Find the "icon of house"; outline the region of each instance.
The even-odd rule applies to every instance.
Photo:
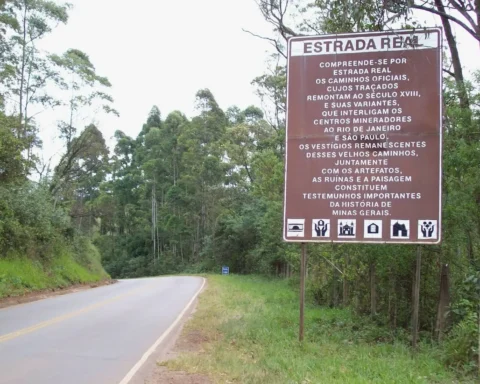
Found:
[[[407,229],[405,225],[406,224],[401,224],[397,222],[393,225],[393,236],[396,237],[407,237]]]
[[[370,234],[378,234],[379,232],[379,226],[377,224],[373,223],[371,223],[367,228],[367,232]]]

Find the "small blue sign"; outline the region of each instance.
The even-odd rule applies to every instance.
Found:
[[[229,267],[227,266],[223,266],[222,269],[222,275],[228,275],[229,273]]]

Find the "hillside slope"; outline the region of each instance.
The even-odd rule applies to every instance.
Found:
[[[30,258],[25,255],[11,252],[4,258],[0,258],[0,298],[24,295],[25,293],[48,289],[64,288],[76,284],[90,283],[110,280],[110,276],[105,272],[101,264],[99,252],[88,239],[81,239],[76,246],[57,246],[47,258]]]

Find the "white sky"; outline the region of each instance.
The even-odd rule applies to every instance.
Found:
[[[40,48],[59,55],[71,47],[87,52],[99,75],[107,76],[113,85],[109,92],[115,99],[114,107],[120,112],[120,118],[99,114],[93,118],[111,147],[113,133],[118,129],[133,137],[137,136],[152,106],[157,104],[164,118],[172,111],[177,109],[192,117],[194,113],[195,93],[202,88],[209,88],[222,109],[234,105],[244,108],[252,104],[260,105],[250,81],[265,72],[267,57],[273,50],[268,42],[254,37],[242,31],[242,27],[264,36],[271,35],[271,27],[263,18],[254,0],[139,0],[133,1],[113,0],[70,0],[74,7],[70,12],[70,19],[67,25],[56,28],[53,33],[41,42]],[[41,137],[44,142],[45,161],[52,155],[61,151],[56,124],[56,120],[68,118],[63,110],[55,110],[41,113],[36,120],[41,125]],[[480,67],[480,46],[457,28],[461,55],[464,66],[470,69]],[[433,16],[428,16],[430,26],[439,25],[439,21]],[[79,128],[91,122],[87,119]]]
[[[253,0],[184,0],[180,1],[152,0],[121,1],[117,0],[72,0],[74,7],[70,12],[70,19],[67,25],[57,27],[52,34],[41,42],[41,49],[59,54],[70,48],[77,48],[87,53],[95,66],[98,74],[108,77],[113,86],[110,91],[115,100],[115,107],[120,113],[120,118],[100,113],[97,118],[99,128],[108,142],[118,128],[133,137],[137,136],[153,104],[158,106],[164,119],[172,110],[179,110],[190,116],[194,115],[195,94],[200,89],[209,87],[222,109],[234,105],[244,108],[252,104],[260,105],[250,81],[264,73],[266,67],[267,51],[273,52],[268,42],[249,35],[242,28],[261,34],[269,35],[271,28],[265,21]],[[57,136],[56,120],[67,117],[65,111],[58,110],[41,113],[36,120],[40,123],[46,159],[61,147],[53,142]]]

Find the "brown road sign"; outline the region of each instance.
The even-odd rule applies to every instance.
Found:
[[[439,28],[416,30],[298,37],[290,38],[288,46],[287,115],[284,223],[284,240],[291,242],[337,242],[438,244],[441,240],[442,68],[441,44],[443,31]]]

